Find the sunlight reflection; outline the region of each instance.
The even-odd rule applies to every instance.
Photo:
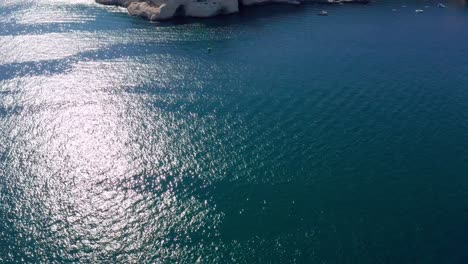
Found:
[[[173,129],[173,121],[158,112],[145,113],[140,95],[127,93],[128,88],[143,83],[148,76],[136,75],[132,77],[123,73],[148,68],[148,65],[123,61],[87,62],[76,64],[71,72],[47,77],[27,77],[2,82],[2,90],[7,95],[2,106],[6,109],[19,108],[19,113],[8,120],[9,133],[18,143],[11,148],[16,152],[14,163],[19,165],[18,170],[27,171],[31,178],[19,179],[18,185],[31,191],[23,193],[23,206],[31,208],[50,218],[41,220],[55,236],[51,238],[43,237],[43,243],[50,243],[62,248],[70,255],[91,260],[110,254],[126,253],[126,261],[136,261],[139,257],[135,250],[150,246],[155,248],[148,249],[170,258],[180,247],[168,250],[181,241],[189,239],[191,233],[209,230],[219,224],[221,215],[205,200],[199,200],[186,189],[181,189],[182,175],[171,172],[181,164],[169,145],[176,141],[168,131]],[[143,147],[140,140],[135,141],[134,134],[141,134],[151,140],[151,148]],[[47,232],[39,230],[22,230],[26,233],[34,232],[34,236],[39,238]],[[151,182],[159,184],[145,187],[145,177],[157,177]],[[142,119],[149,121],[146,129],[134,124],[146,123]]]

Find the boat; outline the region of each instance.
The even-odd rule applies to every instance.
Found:
[[[328,16],[328,12],[324,10],[323,10],[319,13],[318,14],[318,15],[323,16]]]

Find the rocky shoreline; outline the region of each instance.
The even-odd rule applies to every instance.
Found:
[[[298,5],[302,3],[305,0],[96,0],[97,3],[108,5],[114,5],[127,8],[129,14],[142,17],[152,21],[167,20],[176,17],[194,17],[203,18],[226,14],[230,14],[239,12],[239,6],[248,6],[269,3],[282,3]],[[315,2],[319,2],[332,4],[355,3],[369,3],[370,0],[315,0]]]

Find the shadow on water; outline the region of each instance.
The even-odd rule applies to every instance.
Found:
[[[303,4],[299,5],[279,4],[271,4],[257,5],[241,8],[239,13],[227,15],[222,15],[212,18],[198,18],[182,17],[180,16],[175,19],[169,21],[151,22],[157,27],[168,27],[191,24],[197,23],[210,28],[241,25],[251,24],[255,25],[256,22],[260,21],[286,18],[294,15],[309,13],[312,11],[316,13],[320,10],[327,9],[350,8],[358,6],[388,6],[389,8],[398,7],[401,5],[416,6],[421,5],[436,6],[440,1],[435,0],[431,1],[421,1],[417,0],[413,1],[403,1],[399,2],[393,1],[374,1],[368,4],[356,4],[334,5],[323,3],[318,3],[306,0]],[[467,4],[464,0],[454,0],[452,1],[447,1],[450,7],[462,10],[466,10]]]
[[[48,23],[31,25],[18,23],[14,21],[0,23],[0,36],[12,35],[35,34],[42,34],[46,32],[66,32],[72,30],[87,30],[91,28],[101,31],[114,30],[118,30],[124,28],[147,28],[149,24],[159,27],[169,27],[192,24],[197,24],[212,28],[230,26],[254,24],[259,21],[285,18],[314,11],[314,12],[325,9],[347,8],[351,8],[355,6],[362,6],[362,4],[333,5],[321,3],[316,3],[306,0],[303,4],[299,5],[279,4],[268,4],[245,7],[241,8],[239,13],[227,15],[222,15],[212,18],[194,18],[179,16],[172,20],[157,22],[149,22],[142,18],[130,16],[124,12],[111,12],[106,8],[91,6],[78,6],[77,9],[85,9],[92,12],[96,19],[80,23],[60,23],[61,27],[56,27],[56,23]],[[384,1],[373,1],[367,6],[375,6],[393,8],[398,8],[403,5],[412,6],[425,5],[434,6],[441,1],[436,0],[426,1],[419,0],[407,1]],[[450,7],[463,11],[467,10],[467,2],[464,0],[445,1]],[[22,4],[17,6],[9,6],[0,8],[0,15],[4,16],[10,16],[22,8]],[[183,9],[178,11],[183,14]]]
[[[264,5],[254,6],[246,8],[242,8],[239,13],[227,15],[220,15],[214,18],[202,18],[178,17],[174,20],[159,22],[152,22],[157,27],[170,27],[178,25],[183,25],[196,23],[208,27],[217,27],[230,26],[249,23],[253,23],[260,20],[285,17],[306,12],[306,9],[299,6],[276,4],[272,5]]]
[[[75,64],[79,62],[84,62],[108,60],[114,60],[124,58],[131,56],[137,56],[143,53],[147,55],[152,54],[160,54],[169,53],[171,50],[170,44],[167,45],[158,43],[158,49],[147,50],[146,48],[149,43],[145,43],[146,45],[124,44],[117,44],[109,47],[96,50],[82,52],[64,59],[56,59],[40,61],[32,61],[6,64],[2,65],[0,63],[0,80],[9,80],[15,78],[29,76],[49,76],[62,74],[72,69]]]

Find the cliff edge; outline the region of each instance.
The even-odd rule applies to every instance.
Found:
[[[165,20],[176,17],[184,17],[184,16],[201,18],[210,17],[218,15],[235,13],[239,11],[239,5],[247,6],[252,5],[268,3],[275,3],[300,4],[304,0],[96,0],[97,3],[108,5],[115,5],[127,8],[129,14],[137,16],[140,16],[152,21]],[[370,0],[316,0],[316,2],[335,3],[347,3],[351,2],[368,3]]]

